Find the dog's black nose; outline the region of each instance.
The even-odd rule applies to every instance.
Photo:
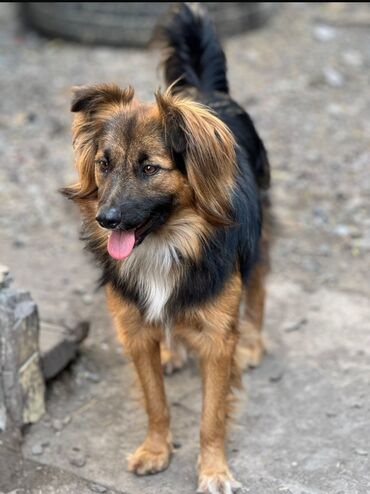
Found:
[[[96,221],[104,228],[109,229],[113,229],[117,227],[120,223],[121,221],[121,213],[119,209],[115,208],[111,208],[107,209],[103,209],[99,211],[96,217]]]

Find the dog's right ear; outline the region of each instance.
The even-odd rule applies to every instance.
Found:
[[[104,124],[111,115],[114,110],[128,105],[132,102],[134,95],[134,91],[132,87],[122,89],[116,85],[112,84],[99,84],[101,85],[79,86],[72,88],[73,96],[71,106],[71,111],[75,113],[72,131],[73,135],[73,144],[75,152],[76,162],[76,166],[79,176],[79,181],[72,186],[64,188],[61,192],[69,198],[78,201],[96,197],[97,187],[95,179],[95,169],[94,162],[99,140]]]
[[[72,87],[73,96],[71,106],[71,111],[76,112],[91,113],[98,110],[102,105],[111,104],[129,104],[132,100],[134,96],[134,89],[130,86],[124,89],[122,89],[118,86],[114,84],[102,84],[98,85],[78,86]]]

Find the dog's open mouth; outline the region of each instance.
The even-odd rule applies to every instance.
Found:
[[[122,260],[127,258],[132,252],[134,248],[142,242],[152,225],[153,221],[150,219],[140,224],[137,228],[130,230],[112,230],[109,235],[107,249],[110,256],[117,260]]]

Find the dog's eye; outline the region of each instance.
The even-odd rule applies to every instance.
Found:
[[[96,165],[98,166],[100,171],[104,174],[108,173],[110,169],[110,165],[108,161],[109,160],[104,159],[100,159],[96,161]]]
[[[145,175],[153,175],[158,172],[159,168],[158,166],[152,165],[146,165],[143,167],[143,171]]]

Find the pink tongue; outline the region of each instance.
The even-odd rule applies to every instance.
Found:
[[[117,260],[121,260],[127,258],[131,253],[134,247],[135,241],[135,235],[133,230],[129,231],[115,230],[110,234],[108,242],[108,251],[111,257]]]

